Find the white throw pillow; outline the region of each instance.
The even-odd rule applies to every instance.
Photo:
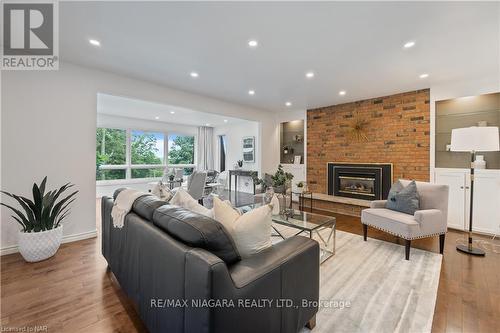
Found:
[[[199,214],[204,215],[208,217],[213,218],[213,210],[205,207],[199,204],[197,200],[195,200],[184,188],[179,188],[169,203],[189,210]]]
[[[240,255],[244,258],[249,257],[263,250],[272,246],[271,238],[272,228],[271,206],[267,205],[254,209],[242,215],[240,215],[228,202],[223,202],[218,198],[214,196],[214,218],[226,227],[233,238]]]

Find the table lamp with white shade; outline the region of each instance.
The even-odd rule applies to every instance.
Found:
[[[484,127],[473,127],[453,129],[451,137],[451,151],[462,152],[468,152],[471,154],[470,177],[470,209],[469,222],[468,245],[457,245],[457,250],[469,254],[481,256],[485,255],[484,251],[480,249],[472,247],[472,234],[473,212],[474,177],[474,162],[476,152],[500,151],[499,127],[487,126]]]

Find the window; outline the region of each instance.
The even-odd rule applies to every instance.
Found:
[[[164,133],[155,133],[133,130],[131,133],[131,163],[137,165],[135,164],[143,165],[164,164]]]
[[[130,130],[103,128],[98,128],[96,135],[96,180],[110,180],[156,178],[162,177],[166,168],[183,168],[185,176],[191,174],[194,169],[195,151],[194,136],[161,133],[138,130]]]
[[[171,165],[175,165],[194,164],[194,136],[184,136],[172,134],[168,136],[169,145],[168,148],[168,163]]]
[[[103,128],[98,128],[96,134],[96,179],[100,180],[119,179],[125,179],[126,168],[108,169],[100,166],[105,166],[126,165],[126,130]]]

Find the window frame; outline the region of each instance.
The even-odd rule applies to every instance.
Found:
[[[173,131],[162,131],[147,129],[135,128],[125,128],[106,126],[99,126],[95,129],[102,128],[117,129],[126,131],[126,140],[125,145],[126,149],[125,160],[126,164],[116,165],[101,165],[100,170],[125,170],[125,179],[100,180],[96,179],[96,184],[99,185],[125,184],[142,183],[150,181],[156,181],[162,178],[160,177],[138,178],[132,178],[132,169],[145,169],[160,168],[164,169],[168,167],[183,168],[194,168],[196,171],[197,149],[197,135]],[[159,133],[163,134],[163,152],[164,152],[162,164],[131,164],[131,155],[132,133],[134,131],[141,131],[145,133]],[[190,136],[194,137],[194,149],[193,164],[168,164],[168,151],[169,135],[173,135]]]

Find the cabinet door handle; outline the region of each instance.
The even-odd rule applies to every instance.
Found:
[[[460,189],[464,189],[464,186],[460,186]]]

